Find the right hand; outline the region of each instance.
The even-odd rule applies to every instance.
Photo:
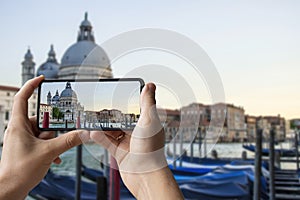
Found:
[[[170,187],[168,191],[175,191],[173,194],[177,194],[175,199],[181,199],[181,194],[171,172],[167,166],[167,164],[164,152],[164,145],[165,139],[164,130],[157,115],[155,99],[155,92],[156,88],[153,83],[147,83],[142,91],[140,100],[141,104],[141,114],[137,124],[132,133],[126,133],[121,139],[117,139],[122,134],[119,132],[106,132],[92,131],[90,134],[91,139],[107,149],[115,158],[118,164],[122,179],[125,184],[135,197],[140,198],[147,199],[151,198],[155,199],[155,195],[167,195],[167,197],[171,199],[172,195],[165,191],[153,191],[163,189],[165,184]]]

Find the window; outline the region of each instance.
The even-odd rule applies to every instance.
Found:
[[[9,120],[9,111],[6,111],[5,114],[5,120]]]
[[[7,96],[10,96],[10,94],[11,93],[7,92]]]

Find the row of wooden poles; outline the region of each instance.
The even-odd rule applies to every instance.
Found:
[[[108,176],[107,169],[106,165],[105,165],[106,169],[104,169],[104,177],[97,177],[97,199],[107,199],[108,196],[110,200],[116,200],[120,199],[120,176],[115,159],[111,155],[110,159],[109,178],[109,196],[107,193],[107,180]],[[253,200],[261,200],[261,181],[262,169],[261,171],[262,163],[262,138],[263,130],[258,128],[256,136],[255,161],[255,174],[254,189],[254,193]],[[275,200],[275,132],[272,128],[270,132],[269,149],[269,200]],[[76,193],[75,197],[76,200],[80,200],[81,192],[81,181],[82,159],[82,145],[76,147],[76,184],[75,189]],[[299,168],[298,141],[298,136],[299,135],[295,134],[296,159],[297,171]],[[44,115],[43,128],[49,128],[49,113],[45,112]],[[176,143],[174,140],[173,152],[174,160],[173,165],[176,169]],[[80,117],[78,116],[76,127],[80,129]],[[180,145],[181,152],[182,154],[183,146],[182,148],[183,140],[181,135],[180,140],[181,147]],[[199,138],[199,148],[202,142]],[[193,145],[191,145],[191,154],[193,151]],[[204,140],[204,147],[206,150],[206,143]],[[107,164],[107,155],[104,162]],[[175,132],[173,135],[175,139]],[[199,132],[200,136],[201,139],[201,134]],[[181,167],[181,161],[180,164]]]
[[[262,139],[263,129],[258,129],[257,133],[256,133],[255,164],[255,171],[254,190],[254,194],[253,199],[256,200],[260,200],[261,198],[261,189],[262,161]],[[269,147],[269,164],[268,162],[269,170],[269,199],[271,200],[275,200],[275,130],[271,128],[270,132]],[[295,146],[296,156],[295,154],[296,160],[296,164],[297,172],[299,169],[299,162],[298,141],[298,135],[299,134],[295,133]]]
[[[110,160],[110,167],[108,168],[106,164],[108,163],[108,155],[107,151],[105,151],[104,162],[105,163],[104,168],[104,176],[102,177],[98,177],[96,178],[97,188],[97,193],[96,200],[101,200],[105,199],[114,200],[119,200],[120,198],[120,175],[119,173],[117,164],[115,159],[111,155]],[[82,160],[82,145],[80,145],[76,147],[76,171],[75,194],[75,200],[80,200],[81,198],[81,188]],[[49,112],[44,112],[43,120],[42,124],[43,128],[49,128],[49,124],[50,120],[49,116]],[[77,118],[76,128],[80,128],[81,124],[80,123],[80,114]],[[109,191],[108,188],[108,183],[107,181],[109,177]]]

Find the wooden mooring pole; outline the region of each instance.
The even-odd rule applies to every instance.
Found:
[[[76,175],[75,192],[75,198],[76,200],[80,200],[81,198],[81,177],[82,159],[82,145],[80,145],[76,147]],[[80,115],[79,113],[77,119],[76,124],[76,128],[80,128]]]
[[[176,132],[175,128],[172,129],[173,143],[173,169],[176,169]]]
[[[273,127],[270,132],[269,150],[269,198],[270,200],[274,200],[275,198],[275,170],[274,166],[275,162],[275,147],[274,149],[275,143],[275,131]]]
[[[260,182],[261,176],[261,166],[262,148],[262,134],[263,130],[262,129],[258,129],[256,133],[256,140],[255,157],[255,174],[254,187],[254,191],[253,200],[260,200],[261,192],[261,180]]]
[[[298,145],[299,147],[298,141],[298,137],[299,135],[297,131],[295,131],[295,141],[296,155],[296,168],[298,172],[299,168],[299,152],[298,149],[299,151]]]

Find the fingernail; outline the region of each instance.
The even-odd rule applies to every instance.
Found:
[[[147,85],[149,89],[151,92],[155,92],[156,88],[154,84],[149,84]]]

